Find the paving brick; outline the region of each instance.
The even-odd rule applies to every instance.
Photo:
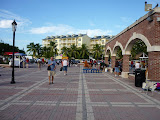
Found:
[[[60,120],[82,120],[86,119],[91,120],[117,120],[121,119],[126,120],[132,120],[136,119],[141,120],[149,120],[153,117],[153,120],[158,120],[159,116],[160,108],[160,96],[159,92],[154,93],[152,97],[149,91],[148,95],[139,88],[136,88],[133,83],[135,82],[128,79],[124,79],[119,77],[114,77],[114,75],[110,73],[90,74],[84,74],[81,72],[83,67],[72,67],[68,68],[68,75],[64,77],[63,72],[58,71],[55,77],[54,84],[49,85],[48,82],[46,67],[43,67],[39,72],[33,64],[33,68],[30,71],[25,69],[21,69],[20,73],[21,75],[16,74],[16,84],[10,84],[10,78],[4,76],[2,82],[0,79],[0,120],[10,120],[14,119],[21,120]],[[4,69],[5,72],[11,69]],[[57,69],[61,68],[57,65]],[[20,70],[16,69],[17,73]],[[10,73],[5,75],[11,75]]]

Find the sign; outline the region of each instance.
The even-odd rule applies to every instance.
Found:
[[[152,10],[152,4],[145,4],[145,11],[149,11]]]

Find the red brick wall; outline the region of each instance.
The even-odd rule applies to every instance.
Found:
[[[125,72],[129,72],[129,55],[123,55],[123,66],[122,71]]]
[[[145,20],[141,22],[135,26],[119,36],[112,41],[107,44],[106,47],[109,45],[113,51],[114,44],[115,46],[116,41],[120,42],[122,45],[124,49],[125,47],[125,46],[128,41],[132,36],[135,31],[136,33],[144,35],[149,41],[151,45],[160,45],[160,22],[157,22],[157,17],[160,17],[160,13],[157,13],[153,15],[153,20],[154,21],[150,22],[147,20]]]
[[[117,41],[122,44],[124,50],[126,43],[127,45],[128,40],[132,37],[134,32],[138,33],[136,34],[141,34],[143,35],[148,39],[151,46],[160,46],[160,22],[157,22],[157,17],[160,17],[160,13],[156,13],[151,16],[153,16],[153,20],[154,21],[150,22],[146,19],[142,21],[132,28],[127,30],[127,31],[122,34],[107,44],[106,45],[106,49],[108,45],[113,51],[113,48]],[[150,52],[149,55],[149,62],[148,73],[149,79],[158,80],[160,80],[160,52]],[[124,72],[128,72],[129,70],[129,60],[127,56],[124,56],[123,66],[123,70]],[[115,59],[112,58],[112,68],[114,67],[115,63]],[[127,67],[128,65],[128,69]]]
[[[111,59],[111,67],[114,68],[115,66],[116,56],[112,56]]]
[[[105,57],[105,64],[109,65],[108,64],[108,57]]]
[[[160,80],[160,52],[149,52],[148,67],[148,78],[152,80]]]
[[[160,22],[156,22],[155,23],[155,45],[160,45]],[[157,14],[155,18],[154,17],[155,21],[156,21],[156,17],[160,17],[160,14]]]

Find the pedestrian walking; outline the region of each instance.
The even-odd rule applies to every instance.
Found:
[[[91,58],[90,61],[91,69],[93,66],[93,60]]]
[[[94,62],[95,67],[96,67],[97,63],[95,59]]]
[[[71,59],[69,59],[69,66],[70,68],[71,60]]]
[[[131,61],[131,71],[133,67],[133,61]]]
[[[51,76],[52,78],[52,84],[54,84],[53,81],[54,81],[54,77],[56,68],[56,62],[55,62],[53,57],[51,57],[49,61],[48,59],[48,67],[50,67],[50,70],[48,70],[49,84],[51,84]]]
[[[119,64],[118,60],[116,60],[115,65],[115,76],[118,76],[119,74]]]
[[[40,71],[41,69],[41,64],[42,62],[40,58],[37,60],[38,68]]]
[[[44,66],[44,62],[45,64],[44,58],[42,58],[42,66]]]
[[[26,60],[26,58],[24,56],[22,59],[23,64],[23,68],[25,68]]]
[[[137,63],[136,61],[135,68],[136,69],[140,69],[141,67],[139,60]]]
[[[84,68],[86,69],[90,68],[90,66],[87,61],[86,59],[84,63]]]
[[[68,63],[67,59],[64,59],[62,62],[63,72],[64,70],[64,75],[67,75],[67,69]]]
[[[29,59],[27,57],[26,62],[26,68],[29,68]]]

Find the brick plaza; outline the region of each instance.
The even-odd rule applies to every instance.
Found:
[[[11,68],[0,68],[0,120],[160,120],[160,92],[154,92],[152,96],[150,91],[148,94],[140,88],[134,87],[134,81],[126,79],[119,77],[114,77],[114,75],[110,73],[82,73],[83,66],[77,67],[73,66],[68,69],[68,75],[64,77],[63,72],[59,71],[60,65],[57,68],[54,84],[49,85],[47,73],[46,66],[45,66],[39,71],[36,65],[31,65],[29,69],[15,68],[15,78],[16,84],[10,84],[11,78]]]

